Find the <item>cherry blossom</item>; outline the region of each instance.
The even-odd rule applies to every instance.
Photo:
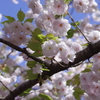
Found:
[[[2,36],[1,38],[5,40],[9,43],[15,44],[15,47],[20,48],[19,52],[15,52],[14,47],[11,48],[0,43],[0,82],[1,80],[0,87],[0,96],[3,97],[11,90],[13,92],[12,90],[16,89],[16,86],[22,86],[23,83],[26,82],[25,85],[28,82],[35,81],[29,79],[30,74],[35,74],[36,80],[40,80],[44,82],[40,84],[38,83],[33,86],[32,87],[30,92],[23,96],[18,96],[13,99],[17,100],[19,99],[23,100],[27,100],[36,98],[45,99],[39,95],[44,94],[51,97],[54,100],[76,100],[77,98],[74,93],[77,93],[78,88],[82,95],[78,94],[85,100],[99,100],[100,96],[100,58],[100,53],[93,55],[89,60],[77,62],[77,55],[85,48],[87,48],[87,44],[90,42],[94,43],[100,40],[100,25],[95,24],[94,26],[91,22],[91,15],[94,21],[98,22],[100,21],[99,16],[100,13],[98,9],[98,4],[96,0],[72,0],[71,2],[66,0],[44,0],[44,4],[42,4],[41,0],[24,0],[28,5],[29,10],[25,13],[22,14],[26,16],[21,23],[19,19],[13,21],[11,16],[5,16],[8,20],[3,22],[3,28],[0,28],[2,31]],[[69,16],[69,15],[73,17],[73,13],[69,13],[74,9],[79,13],[86,13],[87,15],[85,18],[77,21]],[[36,46],[32,45],[35,42],[40,44],[39,48]],[[20,3],[16,0],[12,0],[13,3],[17,4]],[[2,14],[0,14],[0,22],[2,17]],[[57,71],[52,69],[56,67]],[[30,65],[33,64],[33,65],[30,69]],[[36,60],[33,61],[34,57]],[[37,77],[40,75],[42,77]],[[30,43],[31,43],[31,47],[30,48]],[[63,71],[63,69],[67,69]],[[46,72],[46,76],[44,76]],[[41,56],[37,55],[40,54]],[[74,25],[77,24],[79,25]]]
[[[23,29],[24,31],[23,32],[27,35],[32,35],[32,33],[34,30],[34,26],[29,22],[25,22],[23,25]],[[32,32],[31,33],[31,31],[32,31]]]
[[[68,6],[69,5],[65,4],[64,0],[54,0],[53,5],[51,9],[55,15],[58,14],[56,15],[61,15],[67,12],[68,8]]]
[[[100,13],[100,11],[98,10],[96,11],[92,14],[93,19],[98,22],[100,22],[100,17],[99,19]]]
[[[60,36],[61,37],[67,35],[68,30],[71,28],[71,27],[68,20],[67,19],[59,18],[61,19],[56,19],[53,23],[53,28],[56,33],[55,32],[55,36]]]
[[[77,12],[80,12],[85,13],[87,10],[89,5],[89,1],[87,0],[74,0],[73,3],[73,7],[76,8]]]
[[[43,46],[42,44],[43,54],[48,57],[52,57],[56,55],[58,52],[58,47],[57,49],[58,46],[56,42],[52,40],[51,40],[44,42]]]
[[[33,67],[33,73],[36,74],[37,73],[42,74],[42,66],[38,63],[37,62],[36,67]]]
[[[31,8],[34,14],[39,14],[43,9],[42,5],[40,4],[40,0],[30,0],[29,3],[28,7]]]
[[[89,35],[87,35],[88,39],[92,42],[95,43],[93,42],[97,42],[100,38],[100,36],[99,31],[93,30],[95,31],[89,32]]]

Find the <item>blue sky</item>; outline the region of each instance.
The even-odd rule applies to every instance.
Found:
[[[16,15],[19,10],[22,9],[22,11],[26,12],[28,10],[27,3],[21,0],[18,1],[20,1],[19,4],[15,4],[11,1],[13,0],[0,0],[0,13],[4,15],[11,16],[16,18]],[[1,21],[7,20],[6,19],[4,16]],[[0,24],[0,26],[1,26],[1,25]]]
[[[5,15],[14,15],[15,16],[17,11],[19,11],[20,7],[23,11],[27,11],[28,7],[27,9],[27,5],[24,1],[20,0],[19,4],[15,4],[11,1],[13,0],[1,0],[0,3],[0,13],[4,14]]]

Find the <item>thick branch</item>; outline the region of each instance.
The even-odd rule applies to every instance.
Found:
[[[34,79],[36,80],[30,80],[25,82],[18,87],[13,91],[11,92],[13,93],[11,93],[4,99],[1,100],[14,100],[15,97],[20,94],[24,91],[28,89],[29,88],[30,88],[36,84],[37,82],[38,84],[38,79]]]
[[[88,59],[93,56],[93,55],[98,53],[99,51],[100,53],[100,41],[97,42],[93,44],[90,44],[88,47],[81,51],[77,53],[76,54],[76,60],[75,58],[74,62],[71,63],[71,62],[68,64],[60,63],[62,64],[66,67],[63,67],[58,64],[52,64],[52,66],[49,66],[50,71],[49,72],[47,71],[43,72],[42,77],[44,79],[48,78],[45,76],[50,76],[60,71],[62,71],[68,69],[70,67],[71,67],[76,64],[80,63],[80,62]],[[18,87],[14,90],[13,90],[11,94],[10,94],[4,99],[2,100],[14,100],[14,98],[27,89],[30,88],[37,83],[38,83],[38,79],[34,79],[36,80],[30,80],[24,83]]]

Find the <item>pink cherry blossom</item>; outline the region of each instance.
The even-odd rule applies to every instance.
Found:
[[[87,11],[89,3],[89,0],[73,0],[73,7],[77,10],[75,11],[85,13]]]
[[[23,30],[26,35],[32,35],[32,33],[34,30],[34,25],[33,27],[32,23],[28,22],[25,22],[23,25]]]
[[[23,27],[20,21],[15,21],[11,23],[10,22],[10,27],[11,31],[15,33],[19,33],[23,31]]]
[[[66,36],[68,31],[71,27],[71,25],[70,25],[68,20],[67,19],[59,18],[61,19],[56,19],[53,23],[53,28],[55,32],[55,35],[58,36],[63,37],[61,36]]]
[[[67,12],[68,8],[68,5],[63,1],[65,0],[54,0],[53,5],[51,9],[55,15],[61,15]]]
[[[32,9],[34,15],[35,14],[39,14],[43,9],[42,4],[41,6],[40,0],[30,0],[29,3],[28,7]]]
[[[51,55],[51,57],[56,55],[58,52],[58,46],[56,42],[52,40],[50,40],[45,42],[42,44],[42,48],[44,50],[42,51],[45,56],[50,57]]]

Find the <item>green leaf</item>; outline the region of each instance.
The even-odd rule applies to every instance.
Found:
[[[77,85],[77,87],[80,83],[80,81],[79,74],[76,75],[71,79],[67,81],[67,85],[70,85],[71,82],[71,85]]]
[[[31,68],[34,67],[35,67],[35,66],[37,62],[35,61],[28,61],[27,64],[27,66]]]
[[[45,94],[41,93],[39,96],[45,100],[53,100],[51,97]]]
[[[24,20],[25,16],[24,12],[20,10],[20,12],[19,10],[17,14],[18,20],[22,22]]]
[[[72,38],[75,32],[75,30],[74,29],[70,29],[67,33],[67,38]]]
[[[87,64],[87,68],[90,69],[91,69],[92,65],[93,67],[92,63],[88,63],[90,64]]]
[[[51,38],[54,37],[54,34],[50,33],[46,35],[47,38]]]
[[[45,71],[51,71],[48,69],[43,68],[40,70]]]
[[[61,15],[55,15],[55,19],[57,19],[63,16]]]
[[[77,24],[77,26],[81,23],[78,22],[74,22],[76,23],[69,23],[73,26],[76,27]]]
[[[72,81],[73,87],[75,85],[79,85],[80,81],[79,74],[75,75]]]
[[[37,42],[32,42],[34,43],[30,43],[27,45],[31,50],[36,51],[41,51],[42,50],[41,45],[41,43]]]
[[[41,100],[37,97],[29,99],[30,100]]]
[[[3,66],[2,71],[6,73],[9,73],[10,69],[9,67],[11,66],[7,67],[9,66]]]
[[[83,70],[85,71],[81,71],[84,72],[90,72],[92,70],[88,69]]]
[[[38,57],[43,56],[42,51],[34,51],[36,52],[32,54],[33,56]]]
[[[33,69],[27,71],[27,78],[31,80],[36,79],[38,74],[33,74],[32,70]]]
[[[42,32],[39,28],[37,28],[33,31],[35,32],[32,32],[33,37],[36,38],[38,35],[39,34],[43,33]]]
[[[45,35],[41,34],[39,34],[38,37],[38,41],[42,43],[47,40]]]
[[[74,90],[75,90],[73,94],[76,99],[77,100],[81,100],[81,95],[85,94],[84,93],[84,91],[79,88],[75,88]]]
[[[46,35],[47,40],[52,40],[50,39],[54,40],[57,40],[58,38],[59,37],[55,37],[54,34],[50,33]]]
[[[64,2],[68,4],[68,3],[72,1],[73,0],[64,0]]]
[[[11,22],[15,21],[15,18],[10,16],[4,16]]]
[[[32,34],[33,38],[34,38],[39,42],[41,43],[41,40],[39,36],[42,32],[40,29],[36,28],[34,31],[33,33],[32,31]]]
[[[35,18],[28,18],[23,22],[31,22],[32,23],[34,19]]]
[[[33,90],[30,88],[28,89],[22,93],[21,92],[20,96],[24,96],[28,94],[29,94],[30,90]]]
[[[7,20],[3,22],[1,22],[2,24],[7,23],[11,23],[13,21]]]
[[[84,44],[81,45],[83,46],[88,46],[90,44],[86,43]]]
[[[41,44],[45,41],[47,40],[45,35],[41,34],[43,32],[39,29],[37,27],[34,31],[33,33],[32,31],[32,36],[34,37],[30,40],[32,40],[35,41],[33,40],[40,42]]]

